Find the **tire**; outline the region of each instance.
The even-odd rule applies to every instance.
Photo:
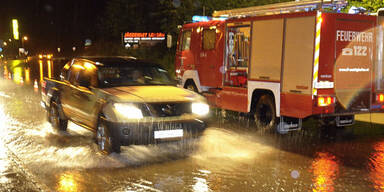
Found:
[[[96,140],[99,150],[107,155],[113,152],[120,153],[120,146],[112,136],[112,135],[105,122],[105,118],[102,116],[100,116],[98,122],[96,133]]]
[[[254,109],[254,119],[257,127],[260,128],[264,129],[275,130],[276,124],[277,124],[277,120],[274,103],[272,99],[269,95],[264,95],[262,96],[261,96],[256,105]]]
[[[188,80],[184,86],[184,88],[197,93],[198,91],[197,87],[196,86],[193,81],[189,80]]]
[[[51,123],[52,127],[56,129],[61,131],[65,131],[67,130],[68,120],[64,119],[61,117],[60,116],[58,105],[56,101],[53,101],[50,106],[49,113],[48,118],[49,116],[49,122]]]

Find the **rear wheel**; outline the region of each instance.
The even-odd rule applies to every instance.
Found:
[[[96,137],[97,143],[98,146],[101,151],[106,154],[109,154],[113,152],[119,153],[120,151],[120,146],[112,136],[112,135],[105,122],[105,121],[104,117],[100,116],[99,119],[97,127]]]
[[[49,121],[54,128],[61,131],[66,131],[67,129],[68,120],[64,119],[60,116],[58,105],[56,101],[53,101],[50,106],[49,113]]]
[[[255,122],[257,127],[264,129],[271,129],[271,130],[275,128],[277,122],[277,118],[276,116],[274,103],[272,99],[269,95],[264,95],[262,96],[261,96],[256,105],[254,111],[254,116]]]

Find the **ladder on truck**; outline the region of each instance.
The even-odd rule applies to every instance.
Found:
[[[214,17],[240,18],[243,17],[254,16],[271,15],[288,13],[306,11],[312,11],[316,10],[325,9],[339,10],[347,5],[347,0],[303,0],[301,1],[293,1],[281,3],[272,4],[260,6],[255,6],[251,7],[234,9],[228,10],[214,11],[213,16]]]

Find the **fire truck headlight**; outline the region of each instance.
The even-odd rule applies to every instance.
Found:
[[[204,116],[208,114],[209,112],[209,105],[205,103],[198,102],[196,103],[192,103],[192,113],[196,114],[200,116]]]

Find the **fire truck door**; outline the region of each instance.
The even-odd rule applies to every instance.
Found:
[[[176,67],[183,71],[186,70],[194,69],[194,60],[193,55],[191,51],[191,45],[192,31],[190,30],[184,30],[182,33],[181,38],[180,38],[178,47],[176,51],[176,59],[175,57],[176,63]]]
[[[197,56],[199,61],[198,70],[202,72],[199,76],[201,84],[207,86],[216,87],[220,84],[221,86],[222,77],[222,73],[220,73],[220,68],[222,64],[222,55],[221,57],[222,51],[219,44],[222,40],[223,34],[220,30],[216,30],[216,26],[212,26],[209,28],[203,28],[202,32],[201,41],[202,42],[200,52],[198,56]]]

